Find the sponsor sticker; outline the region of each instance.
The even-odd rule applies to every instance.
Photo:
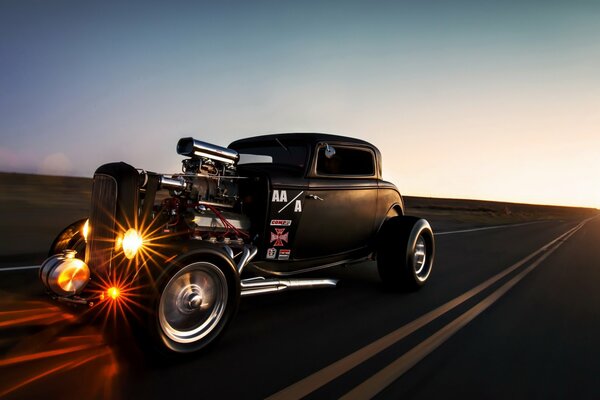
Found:
[[[291,226],[292,222],[292,220],[286,220],[276,219],[272,219],[270,223],[271,226],[287,226],[285,227]]]
[[[289,260],[290,256],[291,250],[287,249],[281,249],[279,253],[278,261],[279,260]]]
[[[273,246],[276,247],[280,247],[284,246],[284,244],[288,242],[289,238],[289,233],[285,232],[285,228],[275,228],[275,232],[271,232],[270,241],[272,243],[274,242]]]
[[[275,259],[277,255],[277,249],[273,248],[269,248],[267,251],[266,256],[267,259]]]
[[[296,213],[302,213],[302,201],[300,198],[305,191],[300,192],[288,201],[288,193],[284,190],[274,190],[271,202],[274,203],[285,203],[276,213],[280,214],[289,207],[290,210],[292,209],[290,206],[293,204],[293,210]],[[294,194],[290,194],[291,197]]]

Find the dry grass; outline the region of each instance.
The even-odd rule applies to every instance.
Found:
[[[429,219],[437,230],[455,229],[465,227],[508,224],[547,220],[561,220],[586,217],[597,214],[598,210],[590,208],[539,205],[475,200],[413,197],[405,196],[404,198],[407,214],[416,215]]]
[[[62,177],[22,174],[0,173],[0,238],[0,257],[12,255],[35,255],[38,260],[40,254],[46,253],[54,238],[65,226],[74,221],[88,216],[91,191],[91,179],[85,178]]]

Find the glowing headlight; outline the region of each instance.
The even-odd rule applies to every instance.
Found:
[[[120,251],[122,247],[123,239],[123,235],[118,235],[115,241],[115,245],[114,250],[116,251]]]
[[[84,224],[83,229],[82,227],[82,232],[81,232],[83,236],[85,241],[87,242],[88,236],[90,229],[89,222],[89,218]]]
[[[108,296],[112,299],[115,300],[120,296],[120,291],[117,287],[113,286],[114,287],[110,287],[107,291]]]
[[[131,228],[124,235],[122,241],[122,245],[123,251],[125,255],[128,259],[133,259],[143,244],[143,240],[141,236],[135,229]]]

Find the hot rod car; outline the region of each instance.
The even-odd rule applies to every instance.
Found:
[[[181,173],[165,175],[137,169],[123,162],[101,165],[94,174],[89,218],[70,225],[59,234],[40,270],[40,278],[51,296],[60,301],[96,308],[145,314],[146,330],[153,341],[168,352],[186,353],[202,349],[219,337],[235,314],[241,297],[301,288],[334,287],[337,280],[305,277],[309,272],[367,259],[375,259],[383,284],[393,289],[416,290],[426,283],[431,273],[434,256],[434,236],[427,220],[405,216],[402,197],[394,185],[382,179],[381,155],[377,148],[362,140],[326,134],[296,133],[266,135],[234,141],[226,148],[187,138],[179,139],[176,152],[184,156]]]

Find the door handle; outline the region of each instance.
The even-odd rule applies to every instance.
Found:
[[[310,198],[315,200],[324,201],[324,199],[318,196],[313,194],[310,194],[305,197]]]

